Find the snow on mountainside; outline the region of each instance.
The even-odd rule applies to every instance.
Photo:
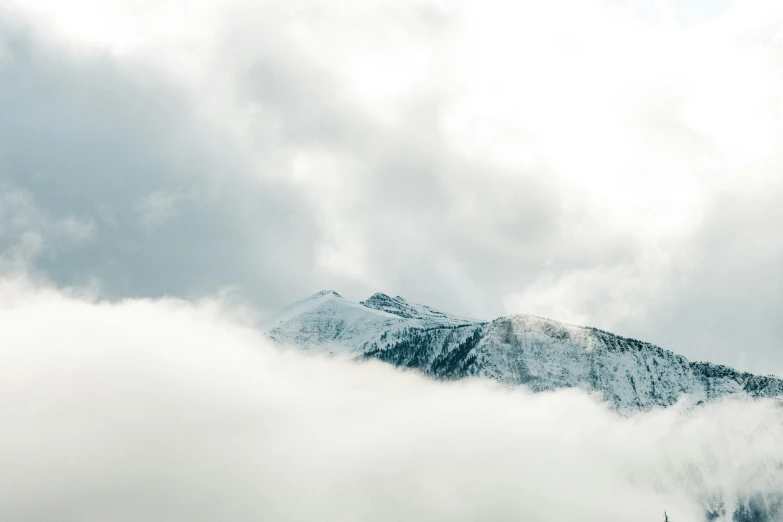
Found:
[[[472,376],[486,377],[510,386],[525,385],[536,391],[578,387],[598,394],[618,411],[627,413],[672,405],[684,395],[695,401],[708,401],[731,395],[758,397],[783,397],[783,380],[738,372],[724,366],[695,362],[651,344],[614,335],[594,328],[568,325],[551,320],[522,314],[503,317],[490,322],[480,322],[454,316],[396,297],[377,294],[360,303],[348,301],[335,292],[325,290],[285,309],[262,324],[268,338],[278,342],[365,358],[376,358],[401,367],[415,369],[439,379],[456,379]]]
[[[269,338],[277,342],[296,345],[311,349],[320,349],[333,353],[346,353],[360,355],[365,351],[389,339],[399,339],[407,328],[433,329],[463,326],[477,323],[440,312],[429,307],[408,302],[400,297],[392,298],[383,294],[376,294],[361,303],[350,302],[334,291],[322,291],[292,305],[263,322],[261,327]]]
[[[626,415],[672,404],[687,396],[694,402],[715,400],[726,396],[783,398],[783,380],[738,372],[728,367],[707,363],[695,362],[651,344],[618,336],[595,328],[568,325],[544,318],[520,314],[485,322],[456,317],[398,297],[376,294],[359,303],[349,301],[332,291],[323,291],[289,307],[262,323],[266,335],[277,342],[359,358],[376,358],[399,367],[418,370],[434,378],[451,380],[474,376],[493,379],[508,386],[525,385],[536,392],[576,386],[598,395],[617,411]],[[704,498],[705,520],[732,520],[736,522],[771,522],[783,520],[783,494],[770,492],[711,492]]]
[[[468,319],[456,317],[420,304],[411,303],[399,296],[393,298],[381,293],[376,293],[365,301],[359,302],[363,306],[390,313],[406,319],[416,319],[431,323],[430,326],[445,326],[447,325],[458,326],[476,323],[476,321]]]

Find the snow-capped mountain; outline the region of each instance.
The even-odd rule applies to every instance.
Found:
[[[361,303],[350,302],[334,291],[322,291],[292,305],[264,321],[262,327],[268,337],[278,342],[296,345],[311,349],[321,349],[333,353],[344,353],[360,355],[369,349],[375,349],[389,339],[400,339],[408,329],[427,331],[434,329],[447,329],[472,325],[481,323],[449,315],[426,306],[411,303],[400,297],[393,298],[382,294],[376,294]]]
[[[595,328],[569,325],[535,316],[519,314],[484,322],[454,316],[398,297],[376,294],[359,303],[349,301],[332,291],[323,291],[293,305],[265,321],[262,326],[268,337],[276,342],[364,358],[376,358],[400,367],[411,368],[440,379],[458,379],[470,376],[490,378],[509,386],[525,385],[538,392],[576,386],[597,394],[618,411],[628,413],[671,405],[686,396],[695,402],[712,400],[731,395],[758,397],[783,397],[783,379],[740,372],[717,364],[695,362],[651,344],[618,336]]]
[[[349,301],[332,291],[323,291],[290,306],[264,322],[262,327],[268,337],[276,342],[358,358],[376,358],[397,366],[417,370],[438,379],[458,379],[475,376],[493,379],[508,386],[524,385],[538,392],[576,386],[598,395],[619,412],[628,414],[671,405],[686,396],[694,403],[732,396],[783,398],[783,379],[743,373],[721,365],[695,362],[651,344],[618,336],[595,328],[569,325],[536,316],[517,314],[485,322],[458,317],[396,297],[378,293],[359,303]],[[776,493],[736,493],[718,492],[703,500],[706,520],[732,520],[736,522],[771,522],[783,520],[783,495]]]

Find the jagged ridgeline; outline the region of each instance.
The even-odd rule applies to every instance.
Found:
[[[334,291],[323,291],[292,305],[265,321],[262,326],[268,337],[281,343],[364,359],[375,359],[403,368],[419,371],[435,379],[452,380],[474,377],[493,379],[508,386],[525,385],[536,392],[576,386],[599,394],[618,412],[628,414],[671,405],[686,395],[695,403],[731,396],[762,398],[783,398],[783,380],[775,377],[754,375],[711,363],[695,362],[651,344],[594,328],[569,325],[536,316],[520,314],[499,318],[489,322],[455,316],[396,297],[378,293],[359,303],[348,301]],[[704,500],[705,520],[731,520],[735,522],[783,522],[783,493],[773,492],[734,498],[712,497]]]
[[[535,391],[575,387],[597,392],[617,411],[627,413],[670,406],[686,395],[695,402],[710,401],[732,395],[759,398],[783,398],[783,380],[770,376],[760,376],[705,362],[695,362],[646,342],[623,337],[595,328],[569,325],[536,316],[521,314],[498,318],[490,322],[459,317],[396,297],[378,293],[359,303],[349,301],[332,291],[323,291],[291,306],[264,322],[263,327],[268,337],[278,342],[384,361],[399,367],[415,369],[435,378],[451,380],[477,376],[493,379],[509,386],[524,385]]]

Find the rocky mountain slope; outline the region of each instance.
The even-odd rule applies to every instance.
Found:
[[[358,358],[376,358],[399,367],[414,369],[438,379],[458,379],[475,376],[493,379],[509,386],[525,385],[536,391],[578,387],[597,394],[620,413],[628,414],[671,405],[683,397],[695,403],[731,396],[783,398],[783,379],[754,375],[711,363],[695,362],[651,344],[619,336],[593,328],[569,325],[530,315],[513,315],[486,322],[457,317],[399,298],[378,293],[359,303],[348,301],[334,291],[323,291],[289,307],[262,323],[266,335],[276,342]],[[783,520],[783,492],[733,496],[721,493],[704,500],[705,520],[732,520],[736,522],[770,522]]]
[[[269,338],[277,342],[359,357],[380,359],[400,367],[411,368],[440,379],[456,379],[472,376],[486,377],[510,386],[525,385],[536,391],[578,387],[598,394],[620,412],[632,412],[667,406],[686,396],[695,402],[712,400],[731,395],[758,397],[783,397],[783,379],[749,374],[711,363],[695,362],[651,344],[618,336],[595,328],[569,325],[529,315],[512,315],[485,322],[458,317],[398,297],[376,294],[359,303],[349,301],[332,291],[323,291],[292,305],[264,322],[262,326]]]

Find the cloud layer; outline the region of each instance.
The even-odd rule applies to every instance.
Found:
[[[458,313],[488,318],[512,312],[527,312],[596,326],[657,343],[695,359],[708,359],[763,373],[782,371],[783,241],[779,233],[783,139],[783,13],[778,1],[737,1],[731,8],[704,16],[638,9],[626,2],[583,1],[451,3],[420,1],[327,4],[315,2],[116,2],[30,0],[4,3],[0,18],[0,220],[0,262],[6,270],[31,270],[61,285],[88,285],[111,297],[174,295],[195,298],[235,285],[263,312],[271,312],[321,288],[334,288],[355,299],[381,290]]]
[[[619,418],[578,390],[539,394],[505,391],[485,383],[440,384],[375,363],[360,364],[271,348],[251,329],[241,326],[221,301],[142,300],[106,301],[9,279],[0,281],[0,412],[5,423],[0,435],[0,459],[3,463],[0,519],[17,521],[152,520],[180,521],[249,520],[303,521],[424,520],[659,521],[665,508],[677,522],[701,521],[703,495],[741,491],[778,492],[783,479],[783,413],[770,403],[723,403],[689,412],[675,408],[630,419]]]

